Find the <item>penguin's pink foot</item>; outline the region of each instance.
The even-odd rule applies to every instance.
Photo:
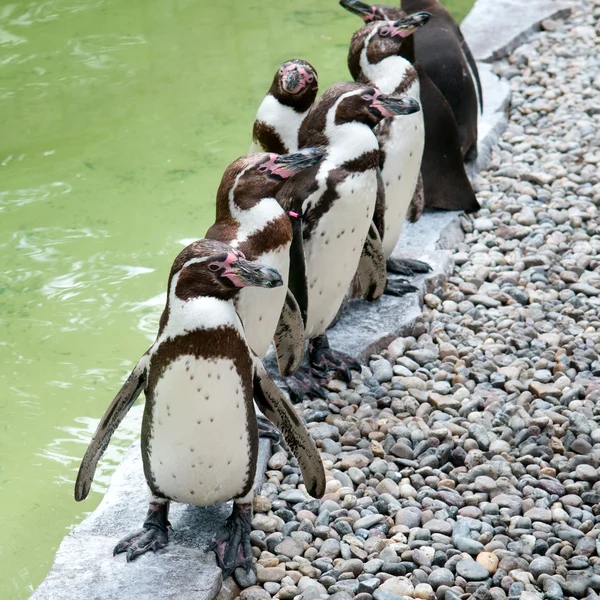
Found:
[[[394,296],[401,297],[407,294],[417,292],[418,288],[410,284],[407,280],[403,279],[399,279],[393,280],[388,278],[384,294]]]
[[[149,551],[155,552],[160,549],[166,546],[168,542],[168,532],[171,527],[167,517],[168,517],[169,502],[151,502],[149,508],[146,519],[141,530],[130,534],[121,540],[114,548],[113,556],[121,553],[126,553],[126,561],[130,562],[139,556]]]
[[[361,367],[360,363],[350,356],[340,352],[335,351],[330,348],[326,335],[324,334],[310,340],[309,345],[309,357],[310,363],[314,370],[318,372],[333,372],[341,376],[347,384],[352,380],[351,370],[361,372]]]
[[[302,368],[286,379],[286,383],[289,389],[291,401],[297,403],[309,398],[319,397],[323,399],[327,399],[327,392],[321,387],[320,380],[322,375],[306,368]]]
[[[218,564],[222,571],[223,581],[237,569],[242,568],[249,572],[252,567],[252,553],[250,540],[252,513],[252,507],[251,503],[243,504],[234,502],[232,513],[225,523],[224,530],[214,537],[208,549],[215,552]]]
[[[427,273],[432,271],[432,267],[428,264],[422,261],[406,258],[401,259],[395,258],[389,258],[387,261],[387,270],[392,273],[405,276],[412,276],[418,274]]]

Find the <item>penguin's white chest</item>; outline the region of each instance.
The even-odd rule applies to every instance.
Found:
[[[364,242],[372,220],[375,204],[377,185],[376,170],[370,169],[364,172],[351,174],[337,185],[336,191],[338,196],[329,210],[322,215],[305,246],[308,288],[308,311],[306,329],[306,337],[314,337],[323,333],[333,320],[343,301],[348,288],[357,269]]]
[[[285,301],[288,282],[290,261],[289,254],[290,243],[276,250],[256,257],[256,262],[269,267],[277,269],[283,280],[283,285],[276,288],[269,289],[254,287],[248,287],[241,290],[235,301],[236,308],[244,327],[246,340],[254,352],[261,358],[265,356],[275,333],[281,312]]]
[[[255,415],[248,415],[242,380],[231,358],[205,359],[183,354],[170,363],[157,383],[153,393],[153,403],[147,403],[145,419],[151,421],[151,437],[146,441],[148,466],[156,486],[166,497],[175,501],[201,506],[205,506],[229,500],[240,495],[247,483],[250,461],[255,460],[250,454],[250,441],[246,423],[255,419]]]
[[[385,159],[382,170],[385,193],[385,229],[383,239],[383,247],[386,258],[391,255],[402,231],[404,220],[417,185],[424,148],[425,136],[423,111],[410,115],[393,118],[387,139],[382,144],[385,155]],[[410,97],[419,99],[419,85],[417,81],[406,94]]]

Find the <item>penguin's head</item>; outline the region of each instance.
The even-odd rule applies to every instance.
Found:
[[[368,63],[375,64],[390,56],[399,55],[404,41],[418,29],[423,26],[429,21],[431,14],[427,12],[419,12],[397,20],[380,20],[369,23],[354,33],[350,44],[349,59],[349,67],[353,61],[358,69],[358,59],[365,48]],[[350,67],[354,78],[358,75]]]
[[[228,300],[234,297],[241,288],[250,286],[268,288],[279,287],[284,283],[278,270],[247,260],[241,252],[224,243],[215,240],[201,239],[187,246],[176,258],[172,267],[169,282],[169,294],[185,301],[202,296],[208,296]]]
[[[218,195],[227,194],[232,201],[241,209],[248,208],[263,198],[275,197],[283,185],[285,181],[303,171],[318,164],[324,156],[324,151],[317,148],[307,148],[290,154],[260,153],[249,154],[241,157],[229,165],[224,174],[219,188]]]
[[[400,19],[406,15],[400,8],[392,6],[379,4],[377,5],[370,5],[358,0],[340,0],[340,5],[350,12],[360,17],[366,23],[382,20],[393,20]]]
[[[420,104],[410,97],[398,97],[382,94],[376,87],[358,84],[354,84],[351,90],[341,95],[332,109],[335,109],[334,121],[336,125],[352,122],[361,122],[373,128],[383,119],[389,117],[412,114],[420,110]]]
[[[315,100],[318,90],[318,79],[316,71],[310,63],[300,59],[291,59],[281,65],[274,77],[272,85],[269,93],[279,100],[280,102],[297,110],[303,112],[309,108]]]

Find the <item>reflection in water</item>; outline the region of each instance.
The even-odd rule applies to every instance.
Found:
[[[6,191],[0,191],[0,212],[8,208],[12,208],[19,207],[36,202],[43,201],[62,195],[70,193],[72,189],[71,185],[60,181],[33,188],[29,188]]]
[[[99,419],[84,417],[78,417],[72,426],[60,426],[55,429],[63,433],[44,447],[38,456],[60,464],[73,474],[67,477],[62,470],[55,478],[54,482],[59,485],[67,484],[72,485],[82,457],[98,425]],[[143,404],[138,404],[130,410],[120,426],[113,435],[110,443],[97,467],[92,490],[99,493],[105,493],[115,467],[119,464],[132,442],[139,434],[143,412]]]
[[[22,12],[17,16],[12,13],[20,8],[16,5],[10,5],[2,12],[0,12],[0,23],[5,19],[12,25],[19,26],[30,26],[37,22],[40,23],[57,19],[62,15],[73,14],[91,8],[97,7],[103,4],[104,0],[91,0],[79,2],[72,0],[55,0],[46,2],[31,2],[21,8]]]

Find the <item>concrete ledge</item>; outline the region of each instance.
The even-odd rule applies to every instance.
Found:
[[[142,466],[139,441],[134,443],[113,475],[109,488],[98,508],[70,533],[61,543],[49,575],[31,596],[31,600],[125,600],[189,600],[212,599],[217,595],[222,584],[221,570],[217,567],[214,553],[204,551],[217,530],[221,527],[231,511],[231,503],[207,508],[201,508],[172,503],[169,518],[173,528],[168,547],[161,552],[143,555],[131,563],[127,563],[124,555],[113,557],[113,548],[122,537],[141,527],[147,510],[148,494]],[[257,484],[261,483],[271,453],[269,440],[260,440]]]
[[[498,60],[507,56],[517,47],[525,42],[534,32],[539,31],[541,22],[547,19],[567,17],[570,13],[570,9],[567,5],[555,0],[477,0],[473,8],[461,24],[461,29],[468,43],[474,57],[477,61],[490,62]]]

